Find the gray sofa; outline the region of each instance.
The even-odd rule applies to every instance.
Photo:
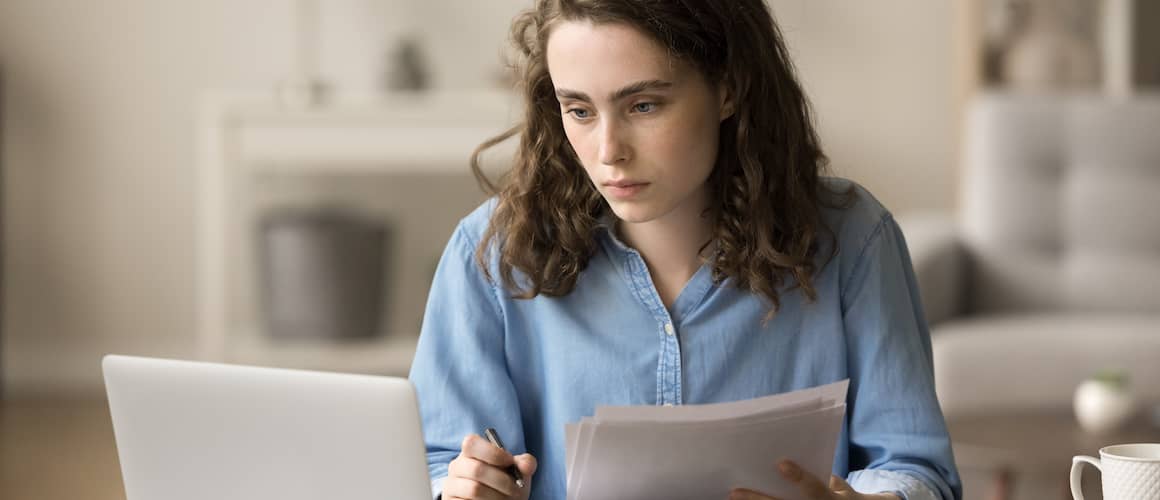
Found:
[[[1074,389],[1084,378],[1105,367],[1126,370],[1138,395],[1145,404],[1160,401],[1160,95],[1115,99],[1093,95],[1028,96],[989,93],[973,100],[968,113],[959,212],[952,216],[918,214],[899,217],[910,247],[932,333],[937,391],[947,416],[1054,408],[1070,409]]]

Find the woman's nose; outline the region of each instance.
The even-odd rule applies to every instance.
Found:
[[[606,120],[602,126],[599,139],[599,159],[602,164],[612,165],[623,162],[628,160],[630,156],[630,149],[627,143],[624,131],[620,124],[613,120]]]

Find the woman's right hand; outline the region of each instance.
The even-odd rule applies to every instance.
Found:
[[[537,460],[530,453],[514,456],[489,442],[479,435],[471,434],[462,441],[460,455],[449,464],[448,475],[442,486],[442,499],[450,500],[526,500],[530,493],[531,481],[537,467]],[[524,478],[524,487],[519,487],[505,469],[514,463]]]

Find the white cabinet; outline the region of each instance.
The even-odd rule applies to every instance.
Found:
[[[254,231],[262,204],[263,179],[296,179],[297,185],[311,185],[329,177],[361,179],[403,177],[443,176],[449,180],[422,183],[423,193],[405,207],[409,214],[399,215],[414,223],[438,206],[461,217],[479,200],[464,200],[462,185],[471,182],[468,158],[480,143],[501,133],[518,120],[520,111],[515,94],[501,91],[463,91],[391,96],[349,97],[309,108],[285,106],[271,95],[213,93],[203,97],[198,117],[199,192],[198,209],[198,349],[201,359],[224,362],[380,374],[404,375],[408,369],[418,335],[418,324],[401,331],[387,331],[371,340],[277,340],[263,332],[259,303]],[[484,155],[484,168],[494,180],[509,165],[518,137],[500,144]],[[403,254],[394,269],[430,271],[436,257]],[[412,306],[425,300],[426,282],[420,298],[415,290],[407,290]],[[430,221],[449,235],[454,220]],[[443,184],[461,186],[459,191],[444,191]],[[394,234],[396,240],[407,241],[409,234]],[[482,201],[484,194],[475,189],[473,195]]]

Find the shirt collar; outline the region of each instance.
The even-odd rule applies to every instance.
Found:
[[[614,213],[610,210],[606,210],[597,221],[596,230],[596,235],[613,249],[623,252],[636,252],[630,247],[619,238],[616,233],[616,227],[617,219]]]
[[[636,250],[630,247],[619,238],[616,233],[616,225],[617,219],[611,210],[607,210],[597,221],[596,230],[596,236],[611,248],[623,252],[636,252]],[[710,243],[708,264],[712,265],[712,263],[716,260],[718,252],[718,241],[715,239]]]

